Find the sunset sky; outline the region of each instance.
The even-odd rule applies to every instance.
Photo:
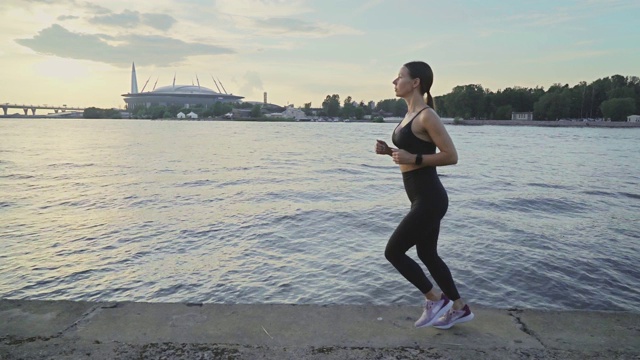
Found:
[[[135,61],[140,89],[150,77],[147,89],[171,84],[175,72],[177,84],[190,84],[198,78],[202,86],[216,89],[211,76],[220,79],[228,92],[243,96],[249,101],[262,100],[262,92],[267,91],[270,103],[320,106],[327,93],[351,97],[357,101],[376,101],[394,97],[392,81],[403,63],[421,59],[431,65],[436,75],[432,95],[446,94],[456,85],[479,84],[494,91],[512,86],[547,87],[557,82],[570,85],[616,74],[640,77],[640,0],[457,0],[443,1],[421,0],[207,0],[102,1],[94,0],[3,0],[0,4],[0,71],[1,77],[0,102],[78,106],[123,107],[122,95],[130,90],[131,63]]]

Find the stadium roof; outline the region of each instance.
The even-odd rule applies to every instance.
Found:
[[[163,86],[151,91],[151,93],[182,94],[190,94],[213,95],[225,95],[205,87],[194,85],[178,85],[174,86],[168,85],[170,86]]]

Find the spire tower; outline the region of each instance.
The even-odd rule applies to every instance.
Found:
[[[138,92],[137,75],[136,77],[135,63],[132,63],[131,83],[131,94],[137,94]]]

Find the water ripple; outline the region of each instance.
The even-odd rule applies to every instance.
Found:
[[[362,124],[355,127],[337,124],[194,122],[47,121],[27,120],[19,122],[0,122],[0,146],[19,150],[2,150],[0,189],[3,251],[0,255],[0,298],[99,301],[357,304],[419,304],[422,296],[384,259],[385,244],[410,207],[398,168],[390,159],[370,152],[375,140],[391,134],[395,124]],[[448,126],[460,154],[461,164],[437,169],[451,201],[442,225],[438,252],[451,269],[461,294],[472,303],[505,308],[578,309],[640,311],[640,246],[638,171],[631,164],[640,163],[637,147],[640,132],[630,129],[582,129]],[[611,143],[591,140],[608,136],[626,157],[613,152]],[[334,149],[337,142],[341,149],[318,154],[317,149]],[[63,145],[50,139],[77,139]],[[407,253],[417,260],[414,248]]]

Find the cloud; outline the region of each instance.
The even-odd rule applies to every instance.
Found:
[[[640,7],[640,4],[635,0],[582,0],[583,4],[578,4],[579,7],[585,6],[591,6],[605,8],[609,8],[613,7],[618,8],[636,8]]]
[[[576,20],[584,17],[584,15],[578,14],[575,12],[570,12],[565,10],[555,9],[555,13],[551,15],[547,13],[539,12],[531,12],[527,14],[520,14],[509,17],[508,20],[518,24],[519,26],[540,27],[546,27],[570,23]]]
[[[281,17],[265,18],[255,19],[257,18],[243,18],[237,17],[235,25],[237,28],[241,28],[253,30],[260,34],[264,34],[295,37],[311,37],[318,38],[336,35],[342,35],[346,34],[353,35],[362,35],[361,31],[343,25],[313,22],[292,18]]]
[[[0,2],[0,11],[4,12],[9,9],[31,10],[35,8],[39,8],[45,6],[53,6],[58,5],[63,1],[49,0],[4,0]]]
[[[80,18],[78,16],[68,15],[62,15],[57,18],[58,21],[62,21],[76,19]]]
[[[243,84],[240,89],[240,93],[250,96],[254,94],[254,91],[262,91],[264,88],[262,81],[258,73],[249,71],[244,75],[243,80]]]
[[[557,52],[547,55],[539,57],[533,58],[528,59],[523,62],[528,63],[534,63],[538,64],[543,63],[551,63],[566,62],[573,61],[581,59],[592,59],[596,57],[609,56],[613,56],[615,52],[611,50],[581,50],[573,49],[575,50]]]
[[[586,29],[586,20],[592,18],[602,18],[609,12],[640,8],[640,3],[636,0],[578,0],[571,5],[551,7],[540,11],[535,11],[524,14],[518,14],[506,18],[519,26],[547,27],[554,26],[558,26],[570,24],[581,25]]]
[[[50,27],[42,30],[31,39],[17,39],[16,42],[39,53],[67,58],[80,59],[106,63],[118,66],[129,66],[132,60],[151,65],[162,66],[168,66],[184,61],[188,56],[205,55],[214,55],[234,53],[234,49],[202,43],[188,43],[178,39],[161,36],[130,35],[114,37],[101,34],[84,34],[71,32],[59,25],[55,24]],[[119,45],[111,45],[106,40],[114,40]]]
[[[356,12],[364,12],[371,9],[376,7],[383,3],[386,0],[370,0],[361,5],[356,9]]]
[[[259,36],[270,35],[301,37],[311,37],[318,38],[341,34],[356,35],[363,34],[358,30],[345,25],[316,21],[314,20],[319,17],[309,15],[315,11],[306,0],[216,0],[216,13],[231,21],[235,29],[247,30]],[[371,6],[375,6],[380,0],[375,0]],[[303,16],[308,16],[312,20],[304,20]]]
[[[141,14],[141,19],[142,23],[160,30],[165,30],[165,31],[169,29],[173,26],[176,21],[172,16],[164,14],[158,14],[148,13],[146,14]]]
[[[99,24],[118,27],[132,28],[136,27],[140,24],[140,20],[139,13],[133,11],[125,10],[121,14],[111,13],[104,15],[96,16],[90,19],[89,18],[89,22],[95,24]]]
[[[271,18],[267,19],[253,19],[251,20],[255,26],[260,28],[283,33],[328,33],[328,30],[306,21],[290,18]]]
[[[55,0],[21,0],[28,3],[40,3],[49,4],[53,4],[57,1]]]
[[[219,13],[230,15],[249,17],[255,16],[264,17],[275,17],[279,16],[284,17],[307,13],[313,11],[310,7],[306,5],[306,1],[302,0],[216,0],[215,5]]]
[[[122,28],[134,28],[139,26],[142,24],[153,27],[160,30],[167,30],[172,27],[176,21],[172,16],[164,14],[144,13],[140,13],[136,11],[125,10],[121,13],[111,13],[90,18],[89,23],[98,24]]]
[[[108,14],[112,13],[112,11],[106,8],[96,4],[88,3],[88,2],[83,4],[83,7],[90,12],[94,14],[101,15]]]

